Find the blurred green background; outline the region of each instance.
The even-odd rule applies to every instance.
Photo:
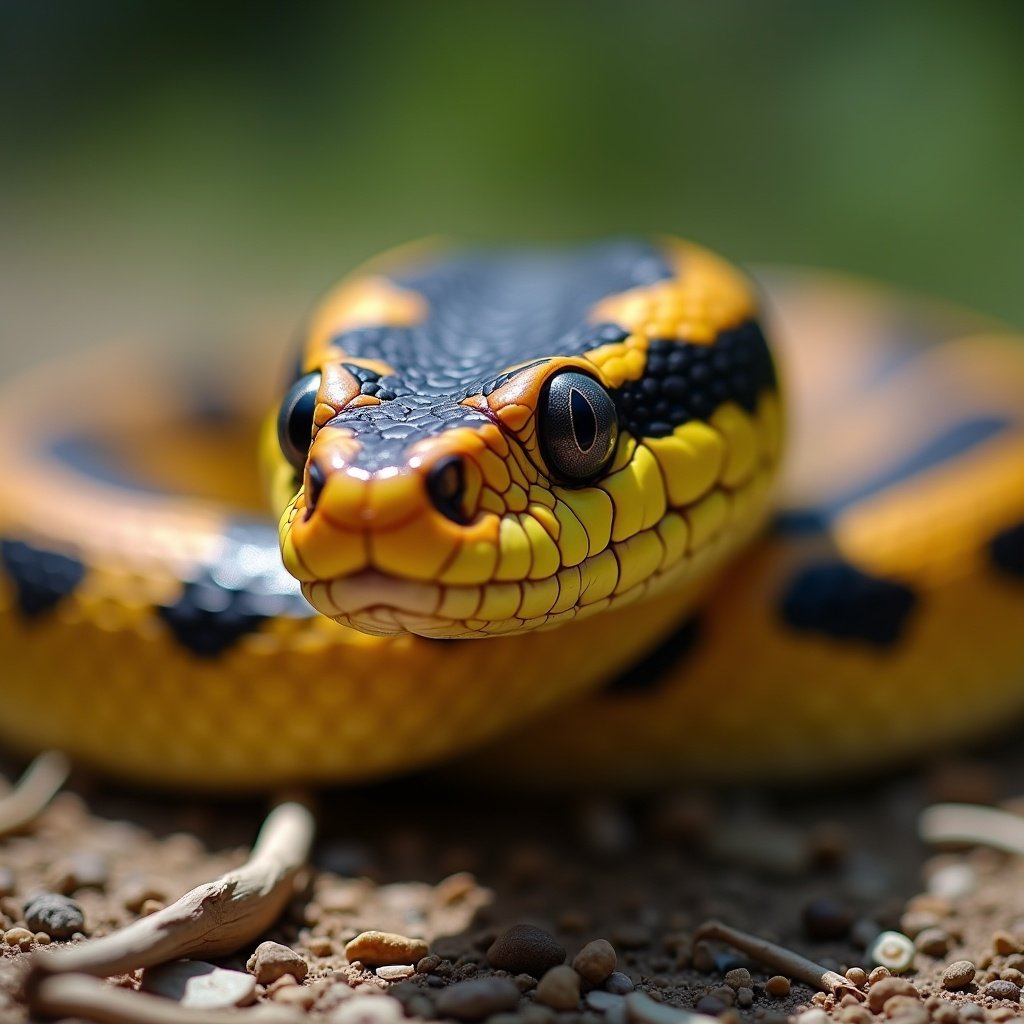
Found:
[[[686,234],[743,261],[793,262],[849,269],[948,297],[1024,325],[1024,4],[909,0],[870,2],[573,2],[213,3],[9,0],[0,7],[0,71],[4,124],[0,176],[0,369],[26,362],[54,349],[144,333],[203,344],[243,324],[285,332],[338,274],[384,247],[433,232],[486,240],[568,238],[653,229]]]

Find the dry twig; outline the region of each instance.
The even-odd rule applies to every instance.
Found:
[[[759,962],[787,976],[804,982],[822,991],[833,994],[837,1000],[846,995],[851,995],[859,1001],[865,1001],[865,995],[846,978],[786,948],[733,928],[717,921],[709,921],[700,926],[695,933],[694,938],[722,941],[748,955]]]
[[[268,1005],[242,1009],[209,1009],[186,1007],[165,998],[122,989],[81,974],[62,974],[44,977],[35,986],[32,1005],[33,1013],[55,1017],[82,1018],[106,1024],[295,1024],[306,1016],[290,1008]]]
[[[920,838],[927,843],[952,843],[982,845],[1017,855],[1024,855],[1024,818],[1000,809],[971,804],[946,803],[930,806],[919,816],[918,829]]]
[[[14,788],[0,799],[0,836],[24,829],[42,812],[62,787],[70,771],[70,763],[65,755],[57,751],[48,751],[36,757],[26,770]]]
[[[266,819],[246,864],[194,889],[169,906],[108,935],[75,946],[37,953],[33,960],[33,978],[38,979],[52,974],[74,972],[103,976],[118,974],[180,958],[212,958],[229,954],[263,932],[275,921],[293,894],[295,876],[306,863],[314,834],[314,819],[308,808],[294,801],[279,804]]]

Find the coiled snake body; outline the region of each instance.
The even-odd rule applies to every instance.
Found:
[[[0,739],[23,752],[57,746],[106,772],[163,785],[244,790],[295,780],[362,780],[468,755],[473,772],[540,784],[656,785],[678,779],[797,778],[882,765],[993,730],[1024,706],[1024,346],[979,319],[816,274],[768,274],[764,316],[745,277],[708,251],[674,240],[622,240],[568,250],[509,252],[404,250],[347,278],[311,317],[289,390],[262,431],[262,472],[280,518],[280,532],[252,512],[253,366],[191,396],[172,371],[126,355],[85,355],[9,382],[0,399]]]

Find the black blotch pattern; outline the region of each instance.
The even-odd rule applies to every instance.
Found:
[[[790,581],[782,597],[780,609],[784,621],[795,630],[822,634],[839,640],[859,642],[881,648],[895,644],[900,638],[917,597],[909,587],[897,582],[872,576],[844,562],[837,561],[807,566],[800,570]]]
[[[748,320],[734,328],[722,331],[711,345],[656,339],[649,343],[645,371],[640,379],[626,383],[613,393],[622,426],[636,437],[660,437],[670,435],[674,428],[692,420],[707,420],[722,403],[732,401],[754,414],[760,393],[777,389],[776,373],[767,342],[757,321]]]
[[[162,606],[157,610],[179,643],[200,657],[215,657],[231,647],[243,636],[256,631],[268,615],[254,606],[247,591],[235,591],[219,585],[208,579],[186,583],[178,600],[172,605]]]
[[[652,693],[672,680],[683,662],[696,648],[702,633],[699,616],[692,616],[651,652],[611,682],[602,692],[608,696],[633,696]]]
[[[990,555],[993,565],[1002,572],[1024,580],[1024,521],[999,533],[992,540],[990,546]]]
[[[364,367],[349,363],[343,363],[342,366],[360,382],[360,393],[378,398],[381,402],[393,400],[396,396],[393,391],[381,384],[381,374]]]
[[[302,596],[298,583],[285,571],[281,563],[276,530],[272,524],[237,521],[227,527],[220,557],[183,586],[181,594],[173,604],[159,607],[156,612],[168,626],[179,644],[200,657],[213,658],[228,650],[244,636],[258,630],[266,619],[282,616],[302,619],[312,617],[315,613]]]
[[[82,562],[68,555],[40,548],[18,540],[0,539],[0,560],[7,575],[14,583],[19,609],[26,618],[35,619],[50,611],[65,597],[73,592],[85,576],[85,568]]]

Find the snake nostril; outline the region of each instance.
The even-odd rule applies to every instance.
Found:
[[[313,512],[318,502],[326,480],[324,472],[315,461],[309,461],[307,468],[307,476],[305,494],[305,500],[307,516]]]
[[[465,491],[465,469],[463,461],[459,456],[451,455],[441,458],[429,468],[426,479],[426,487],[432,502],[439,512],[455,523],[464,524],[468,522],[462,502]]]

